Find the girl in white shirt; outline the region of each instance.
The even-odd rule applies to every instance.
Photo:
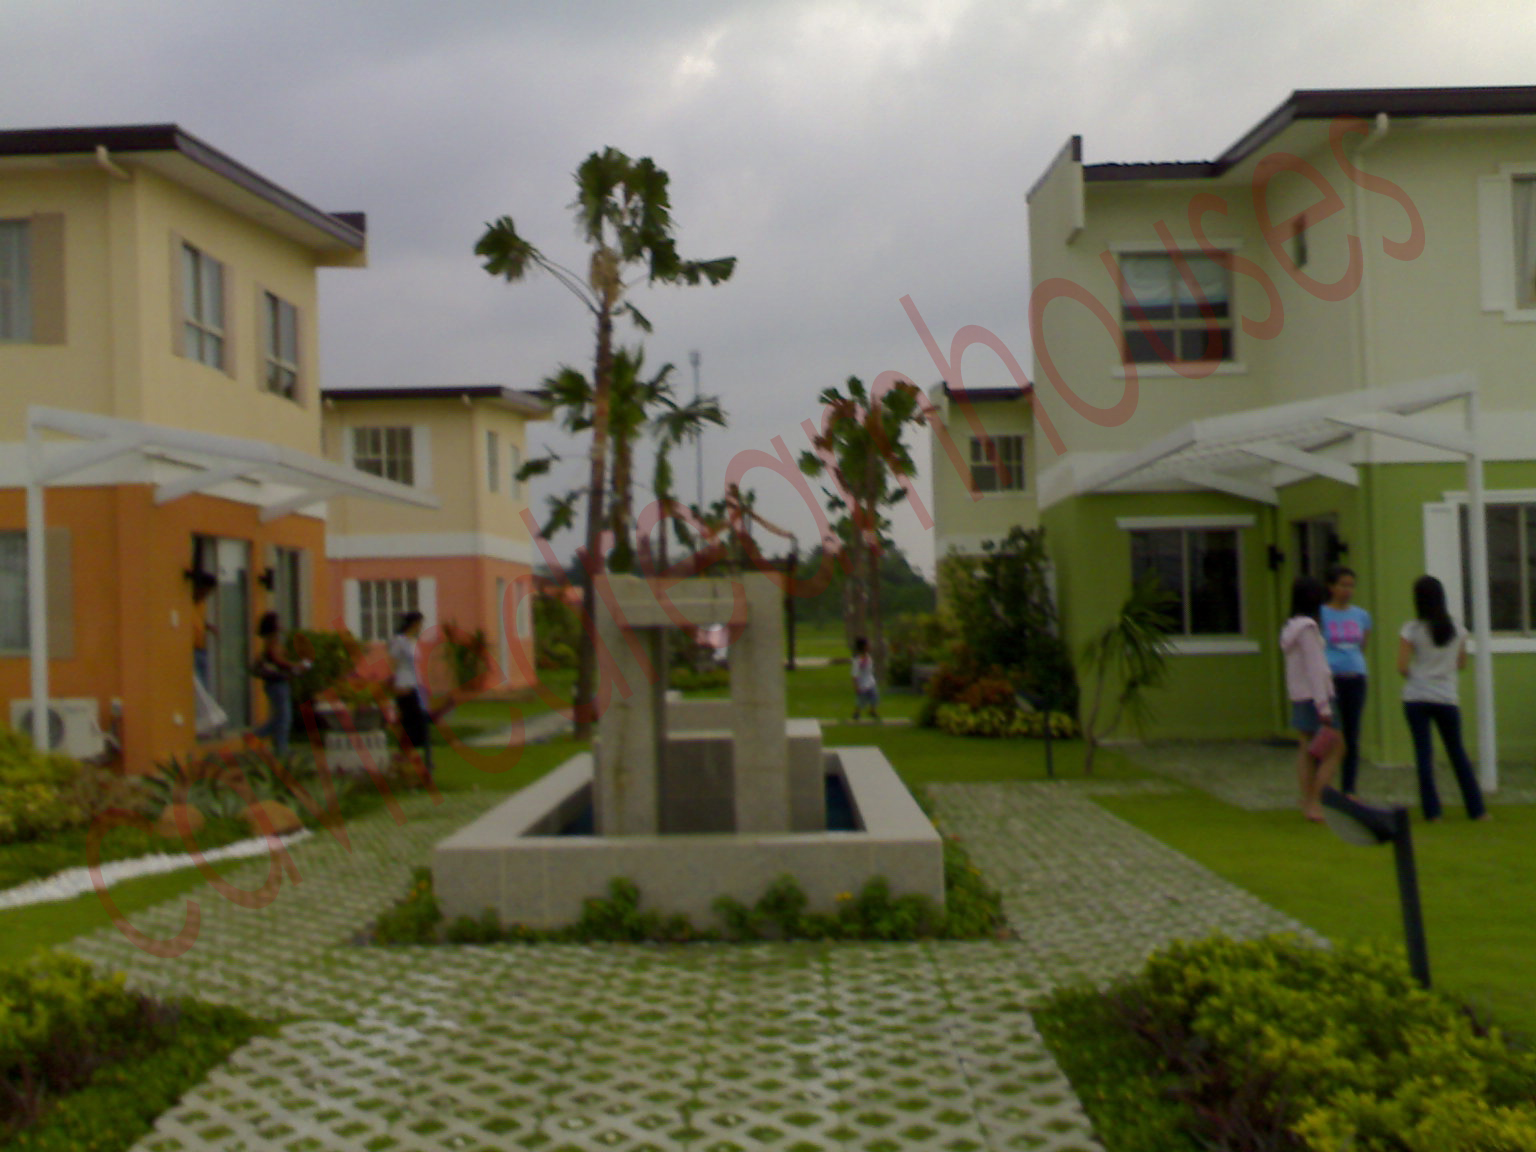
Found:
[[[402,616],[396,633],[389,642],[388,650],[393,670],[393,688],[407,755],[413,752],[420,754],[423,760],[427,782],[431,785],[434,768],[431,744],[431,724],[425,698],[425,691],[418,672],[417,641],[425,618],[420,611],[409,611]]]
[[[1471,820],[1487,819],[1483,796],[1462,743],[1457,677],[1466,662],[1465,634],[1448,614],[1443,586],[1437,578],[1425,575],[1412,586],[1416,616],[1401,629],[1397,668],[1406,679],[1403,692],[1404,708],[1413,741],[1422,808],[1426,822],[1440,819],[1441,807],[1434,778],[1431,724],[1439,730]]]

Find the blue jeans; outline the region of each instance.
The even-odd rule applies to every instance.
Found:
[[[255,736],[271,739],[275,755],[280,759],[286,759],[289,749],[289,742],[292,725],[292,703],[291,684],[287,681],[265,681],[264,685],[269,711],[268,721],[255,731]]]
[[[1403,704],[1415,748],[1415,757],[1424,818],[1430,820],[1440,818],[1441,806],[1433,774],[1433,746],[1431,724],[1438,728],[1470,818],[1477,819],[1485,813],[1484,799],[1461,740],[1460,710],[1456,705],[1413,701]]]

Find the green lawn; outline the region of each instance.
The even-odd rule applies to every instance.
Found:
[[[533,693],[520,700],[472,700],[458,705],[446,718],[446,724],[456,738],[463,739],[471,736],[507,729],[517,717],[525,721],[552,711],[552,706],[541,694]],[[574,670],[552,670],[541,672],[541,681],[544,688],[554,693],[561,703],[568,703],[572,697],[575,678]],[[447,743],[444,734],[440,730],[434,734],[434,743]]]
[[[798,623],[795,632],[796,652],[797,656],[837,658],[849,658],[850,652],[845,636],[844,627],[842,620],[812,623]]]
[[[1250,812],[1231,807],[1200,791],[1174,795],[1099,797],[1101,805],[1333,940],[1383,941],[1398,949],[1402,946],[1402,923],[1391,850],[1352,847],[1291,811]],[[1536,806],[1499,806],[1490,821],[1475,824],[1453,815],[1434,826],[1416,822],[1413,828],[1432,976],[1438,986],[1530,1037],[1536,1038],[1536,985],[1531,959],[1536,950]]]

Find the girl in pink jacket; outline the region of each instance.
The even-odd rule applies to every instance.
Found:
[[[1328,598],[1328,591],[1322,582],[1310,576],[1297,577],[1292,589],[1291,614],[1280,633],[1280,645],[1284,655],[1287,691],[1292,711],[1292,726],[1300,733],[1297,762],[1301,809],[1308,820],[1322,822],[1320,795],[1330,783],[1344,752],[1343,741],[1335,739],[1323,759],[1315,759],[1309,748],[1321,728],[1335,726],[1336,706],[1331,695],[1333,690],[1320,623],[1320,610]]]

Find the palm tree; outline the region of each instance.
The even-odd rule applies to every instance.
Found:
[[[905,489],[891,480],[911,478],[916,468],[902,437],[906,425],[923,423],[921,393],[910,381],[900,381],[876,398],[857,377],[848,377],[846,395],[834,387],[825,389],[818,398],[824,407],[822,430],[812,441],[813,450],[801,455],[801,470],[812,477],[830,474],[836,489],[827,491],[830,510],[846,513],[834,527],[842,539],[847,567],[845,628],[848,644],[862,634],[870,639],[878,675],[884,675],[885,650],[879,592],[879,562],[889,524],[881,510],[903,499]]]
[[[474,249],[488,272],[513,283],[537,270],[546,271],[577,297],[594,317],[596,340],[593,379],[583,627],[575,705],[578,736],[590,731],[594,684],[593,612],[596,605],[592,573],[604,566],[602,539],[614,363],[613,326],[616,316],[625,315],[645,332],[652,327],[625,294],[638,283],[719,284],[734,272],[735,256],[698,261],[683,260],[677,253],[670,210],[667,173],[646,156],[635,160],[610,146],[587,156],[575,173],[577,196],[572,205],[580,233],[591,249],[586,277],[549,258],[518,232],[510,215],[489,223]]]

